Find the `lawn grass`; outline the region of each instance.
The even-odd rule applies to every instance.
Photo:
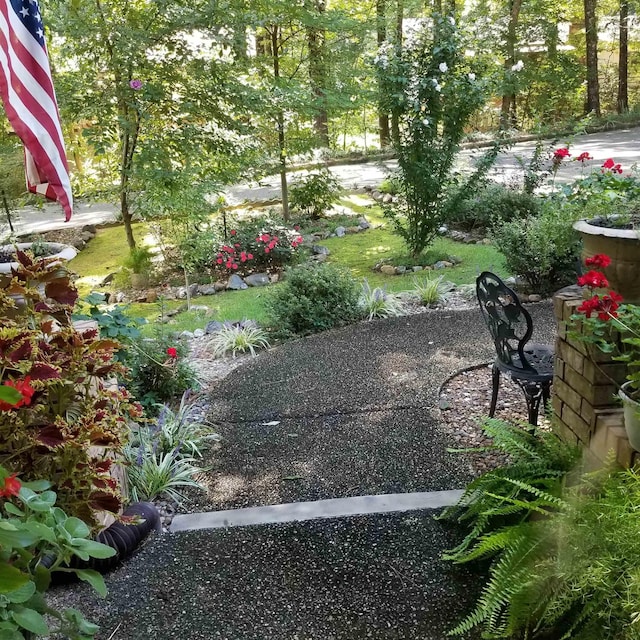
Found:
[[[393,233],[379,206],[366,204],[366,200],[358,196],[345,196],[339,203],[344,207],[348,207],[357,215],[366,217],[373,227],[365,232],[327,239],[319,243],[330,249],[329,262],[347,268],[359,280],[366,278],[371,287],[383,287],[392,292],[414,289],[414,277],[425,277],[422,273],[392,276],[373,271],[374,264],[384,260],[396,265],[413,263],[407,252],[402,239]],[[251,288],[241,291],[230,291],[195,299],[192,304],[208,306],[208,311],[185,311],[174,316],[169,326],[171,331],[193,330],[204,326],[210,320],[239,320],[249,318],[263,323],[267,320],[263,301],[278,285],[265,288]],[[76,283],[82,296],[97,288],[106,276],[120,268],[128,253],[128,248],[122,225],[99,229],[95,238],[68,266],[79,275]],[[507,277],[503,256],[491,245],[470,245],[454,242],[446,238],[437,238],[420,261],[425,265],[454,255],[461,259],[462,263],[435,273],[457,284],[473,283],[479,272],[489,270]],[[184,299],[151,303],[135,303],[128,306],[128,313],[135,317],[144,317],[148,322],[143,333],[150,334],[161,315],[161,304],[168,310],[185,306]],[[139,242],[149,244],[153,242],[145,223],[136,223],[133,230]]]

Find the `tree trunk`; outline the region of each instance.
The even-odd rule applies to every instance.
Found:
[[[288,188],[287,179],[286,144],[284,114],[282,109],[278,109],[277,120],[278,142],[281,185],[281,196],[284,220],[288,223],[289,217]],[[280,46],[279,38],[280,30],[278,25],[272,25],[270,34],[271,38],[271,48],[274,78],[274,82],[276,86],[279,84],[280,76],[279,56]]]
[[[505,60],[504,67],[506,76],[512,73],[511,69],[516,63],[517,28],[522,4],[522,0],[510,0],[509,11],[509,20],[506,37],[505,48]],[[517,126],[516,94],[514,90],[506,89],[503,95],[501,107],[500,124],[502,130]]]
[[[617,109],[618,115],[629,112],[628,93],[628,28],[629,6],[628,0],[620,0],[619,56]]]
[[[396,0],[395,33],[395,43],[396,49],[399,53],[402,47],[403,37],[404,2],[404,0]],[[391,131],[393,141],[396,146],[398,146],[400,142],[400,110],[395,108],[392,112]]]
[[[120,104],[120,112],[122,117],[120,137],[122,146],[122,158],[120,172],[120,196],[121,214],[122,218],[128,245],[131,250],[136,249],[136,244],[132,227],[132,214],[130,208],[130,177],[133,166],[133,160],[137,142],[140,124],[138,113],[132,114],[125,102]],[[131,117],[135,115],[132,129]]]
[[[324,30],[314,25],[307,28],[307,40],[309,51],[309,75],[310,83],[314,97],[314,130],[321,146],[326,148],[330,147],[326,93],[326,35]],[[314,11],[319,18],[324,14],[326,7],[324,0],[314,0]]]
[[[586,65],[587,95],[585,108],[587,113],[594,112],[597,116],[601,116],[599,89],[598,66],[598,39],[596,7],[597,0],[584,0],[585,33],[586,51]]]
[[[379,95],[378,106],[378,124],[380,144],[381,148],[389,147],[390,142],[390,135],[389,116],[385,109],[383,97]],[[376,0],[377,31],[377,43],[379,48],[386,42],[386,0]],[[381,87],[378,92],[382,92]]]

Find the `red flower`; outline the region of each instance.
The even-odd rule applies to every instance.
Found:
[[[176,348],[174,347],[168,347],[166,351],[167,355],[171,358],[175,359],[178,357],[178,353]]]
[[[592,314],[597,313],[599,319],[605,321],[611,318],[617,317],[617,311],[619,304],[623,300],[622,296],[613,291],[609,291],[608,295],[600,296],[596,295],[585,301],[578,307],[577,311],[585,314],[587,318],[591,318]]]
[[[587,286],[595,288],[607,288],[609,284],[606,278],[602,273],[598,271],[592,270],[583,275],[579,277],[577,282],[581,286]]]
[[[17,390],[22,396],[14,405],[0,400],[0,410],[7,411],[23,406],[30,405],[35,391],[30,385],[31,377],[26,375],[25,378],[21,380],[7,380],[4,384]]]
[[[571,155],[568,149],[569,148],[559,148],[554,151],[553,157],[554,161],[559,162],[560,162],[565,158]]]
[[[247,253],[247,258],[250,260],[254,259],[253,258],[253,254],[249,253],[248,255]]]
[[[230,230],[230,234],[233,236],[235,236],[237,232],[235,229],[231,229],[233,230]]]
[[[221,264],[223,263],[223,259],[222,258],[218,258],[216,261],[217,264]]]
[[[585,266],[592,266],[598,268],[605,268],[611,264],[611,259],[608,255],[604,254],[597,254],[585,260]]]
[[[7,498],[13,496],[18,496],[21,487],[21,483],[16,477],[17,473],[15,473],[5,478],[4,482],[4,486],[0,488],[0,497]]]
[[[614,173],[622,174],[622,168],[620,163],[616,163],[612,158],[609,158],[603,163],[602,168],[605,169],[610,170]]]
[[[594,158],[587,152],[583,152],[573,160],[578,161],[583,163],[586,161],[591,160]]]

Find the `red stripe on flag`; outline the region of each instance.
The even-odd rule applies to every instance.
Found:
[[[0,93],[10,122],[25,146],[25,159],[28,190],[58,201],[64,209],[66,220],[70,218],[73,206],[68,168],[61,129],[58,109],[45,47],[37,2],[33,0],[25,0],[18,16],[10,0],[0,0]]]

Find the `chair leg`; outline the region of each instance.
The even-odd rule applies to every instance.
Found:
[[[551,386],[552,382],[551,381],[542,383],[542,393],[543,411],[547,411],[548,404],[550,400],[551,394]]]
[[[500,382],[500,371],[498,367],[494,364],[492,368],[492,395],[490,409],[489,413],[489,417],[493,417],[495,413],[497,402],[499,388]]]
[[[534,383],[522,381],[517,381],[523,390],[527,404],[528,414],[528,420],[531,425],[537,426],[539,409],[543,396],[544,391],[543,390],[544,385],[538,383]]]

